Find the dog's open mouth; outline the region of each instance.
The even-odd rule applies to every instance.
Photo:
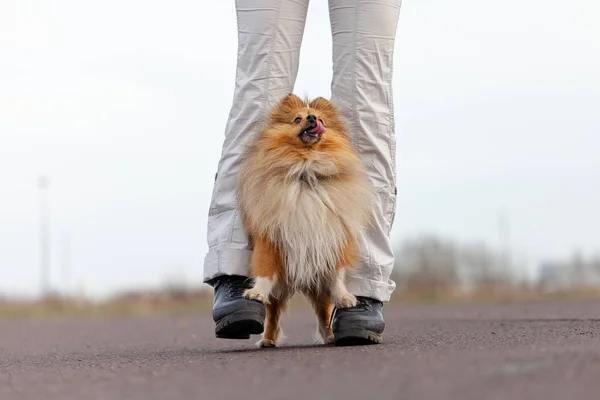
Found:
[[[316,120],[315,124],[308,127],[301,132],[299,136],[302,141],[308,143],[316,143],[326,131],[321,121],[320,120]]]

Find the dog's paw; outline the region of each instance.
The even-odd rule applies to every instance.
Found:
[[[276,347],[276,343],[274,340],[268,339],[264,339],[264,338],[255,344],[260,348],[271,348]]]
[[[334,335],[332,334],[326,335],[328,336],[323,336],[319,334],[318,334],[314,336],[313,340],[313,344],[316,345],[326,345],[333,344],[334,342]]]
[[[356,297],[350,293],[346,292],[336,299],[334,304],[336,308],[350,308],[356,306],[357,302]]]
[[[243,297],[247,299],[257,300],[263,303],[265,303],[265,296],[254,288],[250,289],[246,289],[243,294]]]
[[[328,337],[323,338],[325,344],[333,344],[334,342],[334,335],[332,333],[327,336]]]
[[[323,326],[319,326],[316,333],[315,332],[314,340],[314,344],[330,344],[334,343],[334,336],[330,328],[328,327]]]

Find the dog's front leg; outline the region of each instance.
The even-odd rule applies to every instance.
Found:
[[[257,277],[255,281],[254,286],[250,289],[245,290],[243,296],[248,299],[257,300],[265,304],[269,304],[270,296],[276,281],[276,277]]]
[[[255,279],[254,285],[251,289],[247,289],[243,295],[245,298],[257,300],[267,304],[269,303],[270,296],[276,283],[281,270],[280,259],[276,247],[264,238],[258,237],[255,239],[254,250],[252,256],[252,274]]]
[[[356,297],[349,292],[346,287],[345,282],[345,276],[346,272],[344,268],[338,270],[336,279],[331,292],[333,302],[336,308],[348,308],[356,306],[357,302]]]

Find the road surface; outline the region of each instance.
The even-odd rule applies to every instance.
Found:
[[[493,399],[600,399],[600,302],[546,303],[498,306],[483,305],[459,306],[395,306],[386,308],[386,329],[383,346],[336,348],[310,345],[315,328],[313,317],[306,309],[292,309],[283,319],[287,340],[279,349],[254,349],[254,338],[249,341],[228,341],[214,338],[212,320],[204,311],[196,315],[163,317],[8,320],[0,320],[0,399],[64,400],[125,399],[247,399],[448,399],[472,400]]]

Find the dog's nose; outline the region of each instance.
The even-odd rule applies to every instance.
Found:
[[[311,114],[307,116],[307,121],[312,124],[314,124],[315,123],[317,118],[316,117],[316,116]]]

